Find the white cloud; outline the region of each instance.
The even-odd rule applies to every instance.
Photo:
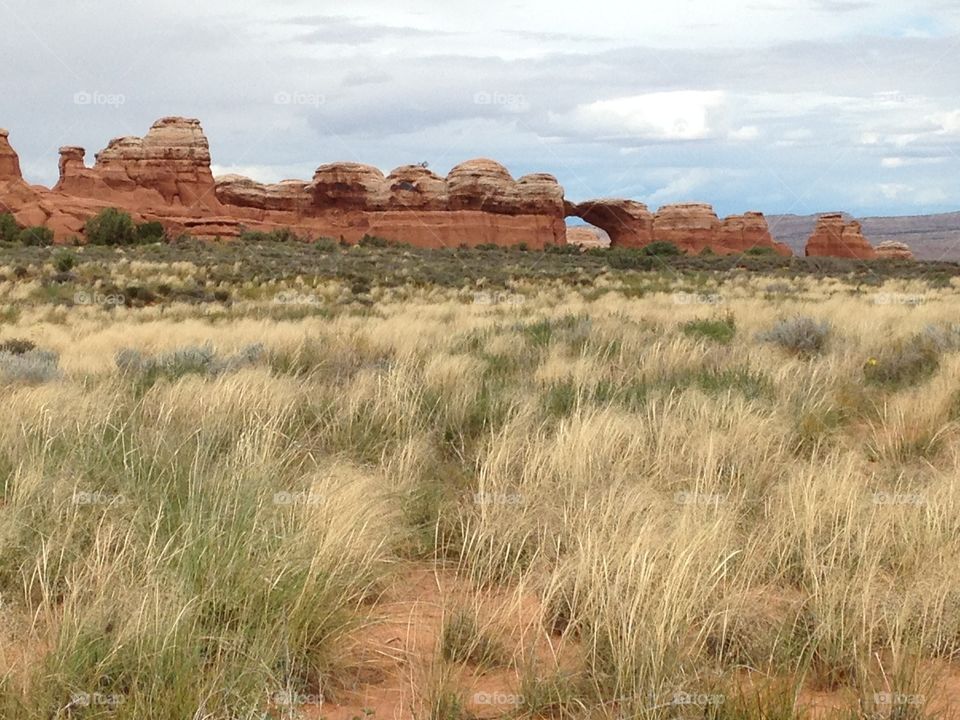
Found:
[[[713,112],[724,103],[724,93],[719,91],[674,91],[653,93],[598,101],[578,106],[573,112],[563,115],[551,114],[551,118],[555,123],[568,128],[574,133],[590,134],[595,137],[611,139],[663,141],[679,141],[700,140],[712,137],[716,131],[711,122]]]
[[[881,161],[881,167],[891,169],[911,166],[930,165],[941,164],[949,159],[945,157],[903,157],[895,156],[893,157],[884,157]]]
[[[744,126],[736,130],[733,130],[728,133],[728,138],[735,141],[749,141],[757,139],[760,135],[760,129],[756,126],[751,125],[747,126]]]
[[[711,181],[714,173],[704,168],[693,168],[679,173],[668,183],[645,198],[646,201],[651,207],[667,203],[688,200],[693,197],[696,191]]]

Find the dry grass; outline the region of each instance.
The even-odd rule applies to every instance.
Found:
[[[319,705],[353,665],[354,633],[371,621],[399,566],[446,568],[468,584],[476,599],[443,608],[447,622],[440,649],[424,659],[407,717],[491,717],[457,681],[460,665],[515,673],[517,702],[495,713],[579,717],[791,717],[805,691],[850,692],[849,713],[918,718],[942,704],[931,672],[951,672],[960,650],[960,454],[956,450],[960,354],[943,344],[931,369],[897,384],[870,382],[870,359],[930,327],[951,328],[960,305],[952,291],[923,289],[923,304],[879,303],[835,280],[800,279],[771,300],[768,278],[735,279],[710,292],[710,306],[666,291],[635,299],[615,291],[589,295],[553,284],[517,286],[522,303],[474,304],[472,290],[372,290],[372,304],[342,312],[343,287],[333,282],[301,290],[315,299],[294,317],[287,306],[251,297],[224,310],[175,304],[138,309],[17,304],[18,287],[5,287],[2,301],[17,309],[0,328],[0,342],[22,338],[58,355],[57,374],[7,376],[0,412],[0,717],[214,718],[295,717],[295,705]],[[205,364],[170,360],[160,374],[120,372],[114,358],[126,347],[154,357],[195,345],[228,358],[258,343],[264,353],[212,373]],[[829,321],[830,340],[815,353],[797,353],[762,340],[783,318]],[[530,629],[506,632],[481,599],[491,592],[533,598]],[[138,275],[195,271],[143,263],[127,269]],[[920,290],[899,281],[875,290],[888,298]],[[752,691],[763,677],[787,680],[785,689]]]

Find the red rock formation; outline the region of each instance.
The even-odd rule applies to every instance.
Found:
[[[19,158],[17,154],[10,145],[8,140],[9,134],[6,129],[0,129],[0,182],[18,181],[22,181],[22,177],[19,162]]]
[[[653,233],[655,242],[669,242],[690,254],[697,254],[707,247],[713,249],[717,246],[720,227],[720,221],[710,205],[695,203],[665,205],[655,214],[653,222]]]
[[[578,245],[584,249],[601,248],[606,248],[610,246],[610,239],[606,232],[597,227],[585,226],[567,227],[566,238],[567,244],[572,245]]]
[[[393,209],[402,209],[436,211],[443,211],[449,208],[446,180],[420,165],[408,165],[394,169],[385,179],[385,195],[384,204]]]
[[[611,247],[625,247],[640,248],[653,242],[653,216],[644,204],[630,200],[601,199],[586,202],[575,205],[568,203],[566,212],[568,216],[576,216],[602,229],[609,235]]]
[[[901,242],[893,241],[886,241],[880,243],[875,249],[875,254],[878,259],[914,260],[914,255],[909,245]]]
[[[806,244],[805,255],[813,257],[822,256],[861,259],[872,259],[876,257],[876,252],[863,235],[860,223],[855,221],[846,222],[842,214],[832,213],[820,217],[813,233]]]
[[[790,248],[781,243],[775,242],[771,235],[767,221],[763,214],[758,212],[749,212],[742,215],[737,215],[728,217],[722,221],[718,234],[717,243],[723,252],[729,251],[742,253],[755,248],[769,248],[782,256],[792,256]],[[713,245],[714,252],[718,252]]]

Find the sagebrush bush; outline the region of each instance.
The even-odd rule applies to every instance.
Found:
[[[84,227],[84,235],[89,244],[114,246],[135,245],[138,241],[137,229],[129,213],[114,208],[107,208],[88,220]]]
[[[54,266],[58,272],[65,273],[70,271],[75,267],[77,260],[76,255],[70,251],[65,249],[61,249],[54,253],[52,259]]]
[[[141,223],[136,226],[136,233],[138,242],[145,244],[164,242],[166,239],[166,232],[162,224],[155,221]]]
[[[190,374],[215,374],[231,372],[258,362],[264,356],[264,347],[260,344],[253,344],[246,346],[237,353],[219,358],[211,344],[197,346],[186,346],[153,356],[146,355],[137,350],[126,348],[118,351],[115,357],[115,363],[121,372],[155,377],[164,377],[173,379]]]
[[[826,321],[822,321],[806,316],[795,316],[778,322],[769,330],[760,334],[759,339],[763,342],[775,344],[787,351],[802,356],[810,356],[818,354],[824,350],[826,346],[831,333],[830,324]]]
[[[6,383],[41,384],[59,377],[60,373],[58,365],[59,357],[55,352],[37,349],[31,349],[18,353],[0,351],[0,380]]]
[[[869,358],[863,366],[864,378],[869,383],[893,388],[916,384],[932,376],[940,366],[942,353],[956,348],[957,333],[937,327],[929,327],[912,336],[886,344],[873,356]]]

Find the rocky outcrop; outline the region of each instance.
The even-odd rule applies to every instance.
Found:
[[[708,247],[712,249],[717,245],[721,222],[711,206],[698,203],[664,205],[656,214],[653,223],[655,242],[668,242],[691,254],[696,254]]]
[[[864,236],[859,222],[846,220],[841,213],[833,213],[820,216],[813,233],[807,242],[804,255],[812,257],[835,257],[857,259],[872,259],[876,257],[876,252]]]
[[[629,200],[600,199],[577,204],[567,204],[566,215],[579,217],[587,222],[604,230],[609,237],[611,246],[617,247],[640,248],[653,242],[653,216],[643,203]]]
[[[736,215],[728,217],[722,221],[719,229],[717,243],[723,250],[742,253],[754,249],[770,249],[782,256],[791,256],[792,252],[789,247],[774,240],[772,236],[766,219],[762,213],[756,212],[749,212],[742,215]]]
[[[263,184],[239,175],[227,175],[215,179],[215,192],[220,204],[271,211],[283,211],[301,214],[309,208],[312,200],[308,182],[293,180],[288,180],[275,184]]]
[[[893,241],[885,241],[876,246],[875,251],[875,256],[879,259],[913,260],[914,256],[913,252],[909,245],[901,242]]]
[[[407,165],[395,169],[386,177],[383,190],[384,197],[383,204],[389,208],[429,211],[443,211],[449,209],[449,203],[446,180],[421,165]]]
[[[584,249],[602,248],[606,248],[610,246],[610,239],[606,232],[597,227],[585,226],[567,227],[566,236],[567,244],[579,246]]]
[[[10,133],[5,129],[0,129],[0,182],[18,181],[22,181],[22,178],[18,155],[11,146],[8,139]]]
[[[379,169],[365,164],[341,162],[323,165],[316,170],[310,188],[314,208],[327,210],[354,211],[365,211],[382,209],[385,185],[385,177]]]

